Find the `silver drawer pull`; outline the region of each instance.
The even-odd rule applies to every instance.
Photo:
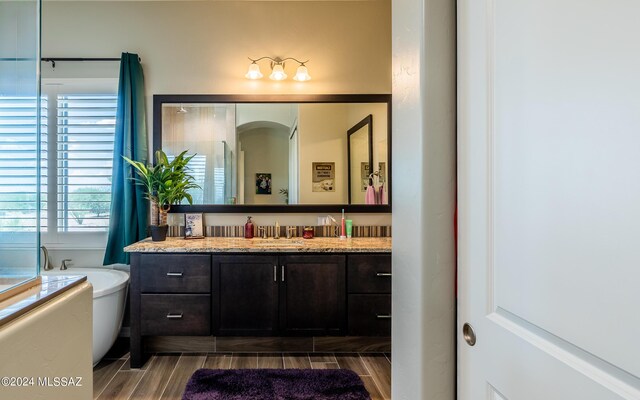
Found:
[[[377,314],[376,317],[378,319],[390,319],[392,318],[391,315],[385,315]]]
[[[376,272],[376,276],[379,277],[391,277],[392,275],[392,273],[380,272]]]
[[[175,314],[170,313],[165,317],[168,319],[182,319],[183,317],[183,313]]]
[[[172,277],[181,277],[183,276],[183,272],[167,272],[166,275]]]

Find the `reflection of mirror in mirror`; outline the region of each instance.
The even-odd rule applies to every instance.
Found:
[[[193,174],[202,189],[193,193],[194,204],[266,204],[270,205],[301,204],[349,204],[349,180],[347,142],[347,131],[369,114],[373,115],[373,165],[387,164],[387,103],[224,103],[162,103],[162,148],[170,157],[188,149],[190,154],[197,153],[190,165]],[[358,195],[352,204],[364,204],[364,194],[361,190],[362,180],[358,179]],[[368,141],[353,143],[353,151],[362,151],[367,154]],[[362,167],[358,164],[358,177]]]
[[[368,182],[370,160],[371,155],[370,150],[369,125],[364,125],[349,135],[349,155],[350,175],[350,195],[349,204],[366,204],[365,193],[368,186]]]

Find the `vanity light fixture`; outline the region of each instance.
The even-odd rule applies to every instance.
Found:
[[[294,58],[290,57],[282,59],[278,57],[274,58],[266,56],[255,59],[249,58],[251,62],[248,71],[244,76],[248,79],[260,79],[264,76],[261,72],[259,67],[258,62],[264,59],[270,60],[270,66],[272,71],[268,78],[278,81],[285,80],[288,76],[284,70],[286,60],[292,60],[298,63],[299,65],[297,69],[296,74],[293,79],[301,82],[310,80],[311,78],[305,64],[310,60],[304,61],[300,61]]]

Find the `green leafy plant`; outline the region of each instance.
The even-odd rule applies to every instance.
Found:
[[[289,190],[286,188],[281,188],[280,190],[279,188],[279,193],[283,195],[285,203],[286,204],[290,203],[289,202]]]
[[[184,151],[170,161],[167,156],[161,149],[155,152],[156,163],[153,167],[123,156],[126,162],[133,166],[138,176],[130,178],[145,188],[146,198],[152,203],[152,225],[166,225],[168,212],[172,205],[179,204],[184,200],[192,204],[193,199],[189,191],[193,189],[201,189],[195,182],[195,178],[189,174],[188,162],[196,155],[186,156],[187,151]]]

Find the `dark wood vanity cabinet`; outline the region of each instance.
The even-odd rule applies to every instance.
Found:
[[[391,254],[377,254],[367,255],[355,254],[348,257],[348,334],[355,336],[391,336]]]
[[[211,335],[211,308],[212,304],[211,277],[211,254],[144,254],[134,253],[131,257],[130,315],[131,321],[131,339],[130,344],[131,366],[136,368],[142,366],[142,336],[151,335],[155,336],[190,335]]]
[[[267,335],[275,335],[279,327],[279,268],[277,256],[233,255],[235,256],[217,256],[213,258],[213,285],[217,293],[214,297],[213,328],[217,335],[240,335],[244,336]]]
[[[213,286],[218,295],[214,299],[213,328],[215,333],[221,336],[230,335],[252,336],[261,335],[323,335],[343,333],[346,329],[345,298],[345,256],[321,256],[306,255],[296,256],[235,255],[213,257]]]
[[[346,257],[342,255],[320,255],[316,256],[300,255],[279,257],[281,268],[280,316],[281,326],[281,332],[288,335],[336,335],[343,334],[346,330]]]
[[[131,253],[131,364],[135,369],[143,364],[143,336],[342,336],[390,336],[391,272],[391,258],[389,254],[247,254]]]

